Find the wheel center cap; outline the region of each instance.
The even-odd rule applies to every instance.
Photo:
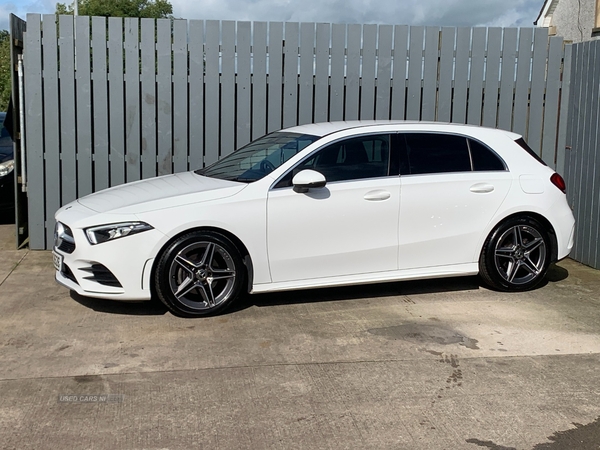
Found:
[[[208,275],[207,271],[203,269],[199,269],[196,273],[196,278],[200,280],[204,280],[206,279]]]
[[[522,249],[520,248],[518,248],[515,252],[515,256],[517,259],[522,260],[524,257],[524,253]]]

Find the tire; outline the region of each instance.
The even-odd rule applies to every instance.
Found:
[[[486,284],[501,291],[526,291],[534,288],[544,279],[549,265],[551,255],[550,240],[546,228],[535,219],[525,216],[519,216],[507,220],[498,225],[492,232],[484,244],[479,261],[480,275]]]
[[[161,301],[173,314],[183,317],[195,317],[213,315],[226,309],[239,295],[244,285],[245,267],[237,247],[228,239],[219,233],[206,231],[193,231],[177,238],[165,248],[158,261],[154,275],[154,285],[156,294]]]

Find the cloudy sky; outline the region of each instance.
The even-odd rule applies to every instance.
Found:
[[[496,26],[509,27],[532,26],[543,4],[543,0],[350,0],[171,0],[175,17],[189,19],[208,19],[262,21],[295,21],[345,23],[363,23],[462,26]],[[24,19],[27,13],[54,13],[56,1],[52,0],[0,0],[0,29],[8,29],[8,14],[13,13]]]

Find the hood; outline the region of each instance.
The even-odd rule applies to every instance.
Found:
[[[233,195],[245,188],[248,184],[205,177],[198,175],[193,172],[185,172],[125,184],[104,190],[78,199],[80,204],[94,211],[102,213],[107,212],[126,212],[135,213],[148,211],[221,198]]]

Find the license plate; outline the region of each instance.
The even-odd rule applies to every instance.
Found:
[[[53,261],[54,266],[57,271],[61,271],[62,267],[62,264],[63,256],[59,254],[54,251],[52,251]]]

